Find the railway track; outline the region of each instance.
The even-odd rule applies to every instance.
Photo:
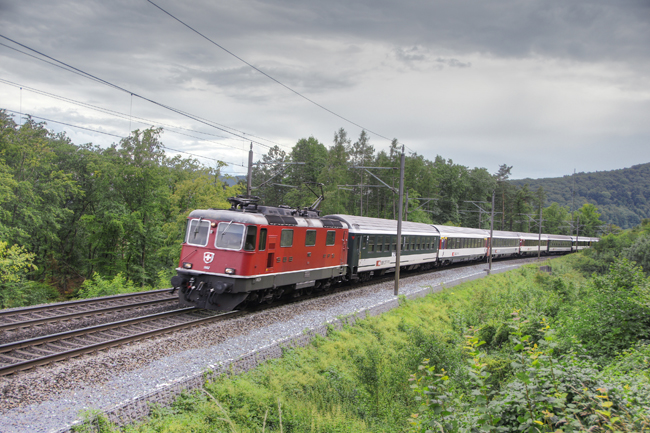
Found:
[[[249,311],[234,311],[225,313],[189,307],[155,314],[32,338],[0,345],[0,376],[8,375],[50,363],[68,359],[183,329],[209,323],[238,317],[249,314]],[[0,322],[0,331],[36,326],[42,324],[67,320],[152,305],[179,302],[169,289],[111,297],[87,301],[78,301],[50,306],[28,308],[6,312],[0,312],[0,319],[4,319],[5,323]],[[262,304],[251,311],[258,311],[277,307],[281,304],[296,302],[317,297],[326,296],[350,289],[348,284],[333,287],[327,290],[271,304]],[[356,289],[394,279],[393,274],[386,274],[367,281],[359,281],[354,284]],[[405,276],[431,272],[432,270],[404,271]],[[30,314],[43,315],[46,317],[35,317]],[[81,307],[81,311],[70,311],[76,309]],[[451,268],[461,266],[454,264]],[[27,319],[19,320],[27,315]]]
[[[72,358],[183,329],[223,320],[230,319],[249,313],[238,311],[223,313],[193,308],[186,308],[177,310],[140,317],[36,338],[0,345],[0,377],[54,362]]]
[[[178,302],[178,298],[172,294],[170,289],[159,290],[111,296],[95,299],[74,301],[6,311],[0,311],[0,332],[12,331],[53,323],[104,315],[139,308],[167,305],[172,305]]]

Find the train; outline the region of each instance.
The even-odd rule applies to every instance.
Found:
[[[172,290],[177,291],[181,305],[221,311],[251,308],[286,297],[298,297],[316,290],[327,290],[344,281],[363,281],[395,271],[397,240],[397,220],[337,214],[322,216],[313,207],[301,209],[284,206],[263,206],[251,197],[230,197],[231,209],[196,209],[189,214],[176,275],[171,280]],[[491,245],[493,258],[519,257],[568,253],[592,247],[599,238],[513,232],[494,230],[491,238],[489,230],[402,221],[400,270],[425,270],[463,262],[474,263],[487,260]]]

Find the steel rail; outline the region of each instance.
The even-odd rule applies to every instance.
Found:
[[[136,297],[140,297],[158,294],[158,293],[171,292],[172,289],[168,288],[149,291],[107,296],[99,298],[78,300],[74,301],[64,302],[32,307],[17,309],[0,311],[0,318],[8,317],[30,313],[35,313],[82,305],[114,301]]]
[[[175,298],[159,299],[132,304],[126,304],[91,310],[87,310],[79,312],[28,320],[0,324],[0,331],[5,331],[56,322],[71,320],[77,318],[94,316],[122,310],[129,310],[129,309],[155,305],[156,304],[178,302],[178,299],[174,297]]]
[[[233,311],[227,313],[204,317],[178,324],[125,336],[94,344],[40,357],[34,359],[8,365],[0,368],[0,377],[20,371],[62,360],[100,351],[109,348],[159,335],[210,322],[223,320],[249,314],[242,311]],[[122,321],[104,325],[66,332],[58,334],[7,344],[0,346],[0,354],[23,348],[36,346],[50,342],[65,340],[79,335],[90,334],[162,318],[168,316],[181,315],[191,311],[199,311],[195,308],[191,307],[171,312],[161,313],[135,319]]]

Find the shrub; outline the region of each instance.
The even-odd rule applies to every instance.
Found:
[[[568,341],[575,337],[580,341],[592,356],[613,357],[616,353],[634,346],[638,341],[650,338],[650,288],[642,270],[626,259],[617,259],[611,266],[608,274],[594,277],[584,294],[583,299],[574,306],[565,309],[558,323],[563,338]]]
[[[111,280],[105,279],[97,273],[94,273],[92,279],[85,280],[82,284],[77,294],[78,298],[90,298],[136,292],[138,290],[134,285],[132,281],[128,280],[120,273]],[[140,288],[140,290],[144,290],[148,288]]]

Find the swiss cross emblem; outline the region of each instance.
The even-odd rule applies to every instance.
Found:
[[[214,253],[212,252],[205,252],[203,256],[203,259],[206,264],[208,264],[212,262],[214,258]]]

